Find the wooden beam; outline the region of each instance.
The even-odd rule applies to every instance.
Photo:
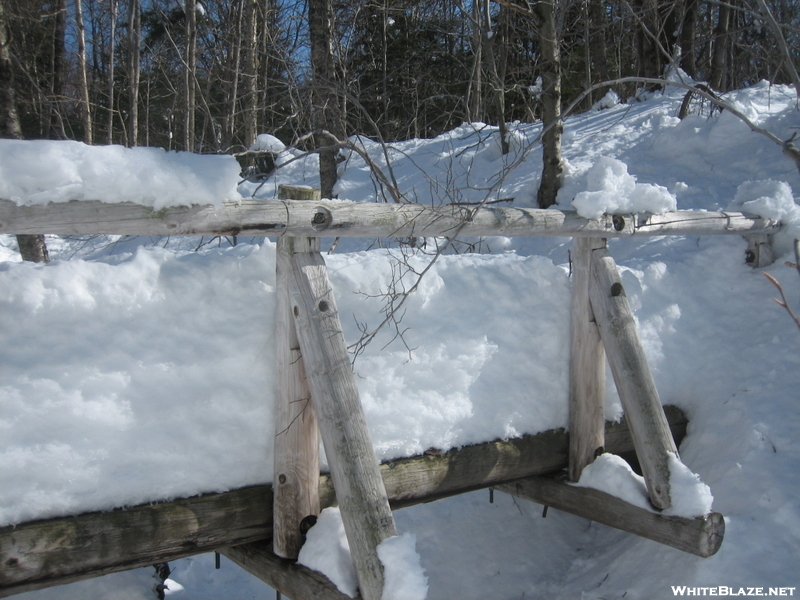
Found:
[[[583,470],[604,449],[604,404],[606,363],[604,349],[589,298],[592,250],[606,247],[605,240],[597,238],[574,238],[572,248],[571,259],[573,284],[570,329],[571,348],[570,372],[569,423],[570,438],[569,475],[570,481],[578,481]]]
[[[713,512],[703,517],[694,519],[664,515],[632,505],[614,496],[595,489],[575,486],[553,477],[542,476],[528,478],[499,486],[495,489],[594,521],[703,557],[710,557],[718,551],[723,540],[725,528],[724,520],[721,514]]]
[[[94,577],[118,571],[147,566],[212,550],[219,547],[264,539],[272,531],[272,491],[270,486],[256,486],[221,494],[211,494],[159,504],[148,504],[113,511],[86,513],[78,516],[38,521],[0,528],[0,597]]]
[[[150,503],[128,508],[24,523],[0,528],[0,597],[176,559],[252,541],[271,539],[273,529],[271,485],[259,485],[216,494],[209,494],[161,503]],[[393,509],[397,509],[501,484],[524,477],[554,472],[567,467],[568,435],[562,428],[510,440],[501,440],[454,449],[440,454],[427,454],[383,463],[379,468]],[[607,423],[605,436],[607,452],[622,454],[633,451],[634,446],[627,422]],[[676,407],[664,407],[677,443],[686,435],[686,416]],[[321,475],[319,487],[321,507],[337,503],[329,475]]]
[[[383,589],[383,569],[376,547],[385,540],[398,534],[371,439],[345,342],[332,288],[322,256],[318,253],[297,253],[291,256],[292,271],[289,281],[296,327],[314,406],[319,418],[319,427],[359,584],[360,591],[365,600],[380,600]]]
[[[274,415],[275,424],[273,450],[274,496],[273,513],[274,517],[273,550],[279,557],[296,560],[303,541],[300,524],[306,516],[319,514],[319,433],[317,419],[306,378],[305,368],[296,331],[289,289],[289,278],[291,274],[291,257],[298,252],[320,252],[320,238],[282,237],[277,241],[276,256],[276,296],[275,319],[276,343],[276,387]],[[279,195],[284,198],[307,196],[309,201],[320,200],[320,191],[315,189],[280,186]]]
[[[343,593],[325,576],[293,561],[281,558],[272,552],[268,540],[249,544],[222,549],[220,553],[288,598],[299,600],[352,600],[350,596]]]
[[[605,215],[596,220],[586,220],[575,213],[549,209],[488,207],[481,208],[455,205],[433,207],[414,203],[402,204],[360,203],[345,201],[306,202],[297,200],[261,201],[246,199],[217,207],[196,205],[164,208],[159,210],[132,203],[109,204],[95,201],[78,201],[21,207],[8,200],[0,199],[0,233],[27,234],[204,235],[300,236],[315,237],[380,237],[447,236],[458,230],[461,236],[530,236],[623,237],[663,235],[696,235],[774,233],[780,229],[780,222],[741,213],[698,211],[679,211],[658,215]]]
[[[632,433],[637,456],[641,465],[651,501],[656,508],[665,509],[670,507],[670,482],[669,453],[677,454],[677,447],[673,440],[644,351],[638,336],[635,322],[614,260],[604,248],[592,252],[592,272],[589,292],[592,308],[625,414]]]

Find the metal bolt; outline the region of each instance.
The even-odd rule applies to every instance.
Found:
[[[330,306],[328,302],[324,300],[322,300],[321,302],[320,300],[318,307],[321,312],[325,312],[329,310]]]

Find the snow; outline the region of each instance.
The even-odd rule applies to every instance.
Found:
[[[14,140],[0,139],[0,198],[11,200],[20,205],[33,205],[74,200],[96,200],[110,203],[132,202],[160,209],[174,205],[208,204],[220,205],[224,201],[241,199],[237,188],[240,167],[233,156],[198,155],[186,152],[168,152],[160,148],[109,146],[91,146],[75,141]]]
[[[627,165],[618,159],[602,156],[579,178],[570,173],[559,192],[559,204],[568,209],[570,193],[576,184],[583,190],[576,193],[571,201],[571,206],[581,216],[588,219],[596,219],[604,214],[623,213],[650,213],[659,214],[676,209],[676,197],[661,185],[637,183],[635,177],[629,174]],[[575,184],[570,179],[578,179]]]
[[[339,508],[332,507],[322,510],[315,525],[311,527],[306,535],[306,541],[301,549],[298,559],[298,563],[326,575],[331,582],[335,584],[341,592],[355,598],[358,594],[358,583],[355,569],[352,562],[350,550]]]
[[[656,512],[650,503],[644,478],[634,472],[628,463],[620,457],[612,454],[604,453],[583,471],[579,481],[573,485],[596,489],[622,499],[635,506]],[[708,486],[701,481],[698,475],[689,470],[673,452],[669,455],[670,483],[670,508],[663,510],[663,514],[692,518],[705,516],[711,512],[713,497]]]
[[[427,579],[422,568],[420,556],[416,551],[416,536],[409,533],[404,534],[386,539],[377,548],[377,553],[384,567],[384,585],[382,600],[425,600],[428,590]]]
[[[273,135],[264,133],[258,135],[255,142],[250,146],[249,151],[263,151],[277,153],[282,152],[286,150],[286,145]]]
[[[567,119],[563,152],[569,166],[562,207],[576,198],[623,196],[630,210],[661,211],[674,199],[677,209],[730,210],[735,206],[789,222],[788,231],[777,235],[776,263],[758,270],[743,264],[747,241],[737,236],[637,238],[610,242],[662,402],[682,407],[691,420],[679,453],[685,468],[673,471],[681,514],[699,514],[711,507],[726,516],[726,536],[718,555],[703,559],[551,509],[543,520],[541,507],[499,493],[477,492],[394,512],[400,539],[412,535],[431,598],[673,599],[672,586],[796,587],[800,545],[800,407],[800,334],[785,310],[771,301],[775,289],[759,271],[779,279],[795,312],[800,311],[800,277],[783,262],[795,259],[787,243],[799,222],[793,193],[800,188],[799,172],[774,143],[751,131],[728,112],[675,118],[683,93],[653,94]],[[271,480],[274,242],[241,238],[234,248],[225,239],[96,237],[47,239],[54,262],[42,265],[20,263],[13,236],[0,236],[0,524],[235,488]],[[463,239],[454,252],[439,259],[406,304],[401,325],[406,345],[384,330],[355,362],[358,385],[377,455],[384,459],[567,426],[570,240],[559,238]],[[514,124],[512,153],[500,155],[496,127],[469,123],[431,140],[406,140],[385,150],[364,137],[356,140],[376,165],[391,159],[394,177],[408,199],[427,203],[513,199],[509,206],[534,206],[540,170],[539,124]],[[126,152],[39,141],[37,150],[12,151],[0,144],[0,185],[29,191],[28,203],[103,196],[103,201],[165,196],[153,191],[166,174],[177,198],[189,184],[176,184],[181,164],[165,165],[181,154],[141,149],[153,164],[151,182]],[[382,319],[382,298],[405,253],[417,273],[431,258],[406,246],[372,249],[373,240],[341,240],[334,255],[326,255],[348,343]],[[170,598],[264,598],[269,589],[227,561],[215,572],[211,554],[172,562]],[[800,123],[794,89],[762,83],[726,96],[757,123],[785,140]],[[152,598],[152,569],[142,569],[19,596],[23,598]],[[278,184],[318,185],[317,159],[286,148],[287,161],[267,181],[240,183],[240,195],[275,198]],[[353,152],[342,163],[335,193],[344,200],[384,201],[363,159]],[[238,190],[238,167],[224,166],[225,176],[207,172],[216,202]],[[606,418],[619,418],[622,408],[608,376]],[[615,478],[632,484],[634,476],[617,461]],[[419,572],[410,553],[403,572]],[[412,286],[416,274],[407,270],[401,285]],[[439,241],[417,240],[429,253]]]

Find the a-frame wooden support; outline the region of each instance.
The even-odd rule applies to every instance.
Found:
[[[603,353],[607,357],[626,417],[630,426],[638,459],[642,469],[651,502],[658,509],[670,508],[670,481],[669,456],[677,452],[636,328],[632,312],[616,264],[608,252],[604,239],[576,239],[573,248],[574,282],[572,321],[570,424],[570,480],[577,481],[582,470],[602,447],[602,427],[598,428],[597,421],[602,423],[604,378]],[[603,351],[599,348],[598,339],[602,342]]]
[[[289,332],[281,343],[290,346],[289,362],[293,370],[292,380],[297,389],[285,398],[288,403],[302,402],[307,395],[299,380],[304,372],[313,407],[319,419],[319,428],[359,583],[361,595],[365,600],[380,600],[383,588],[383,571],[376,547],[384,540],[397,534],[391,509],[371,440],[346,346],[332,288],[323,257],[309,240],[301,238],[293,242],[283,242],[281,250],[283,268],[278,285],[288,286]],[[292,438],[285,434],[293,428],[291,413],[302,416],[302,411],[295,407],[288,412],[278,427],[287,427],[276,431],[276,452],[283,456],[300,448],[308,454],[316,440],[315,432],[310,430],[301,433],[315,437],[299,442],[293,449],[285,446]],[[275,507],[281,502],[281,527],[285,537],[275,547],[294,559],[289,550],[295,547],[293,527],[299,528],[299,513],[277,499]],[[279,489],[289,482],[289,467],[302,463],[302,467],[294,470],[306,472],[313,468],[314,456],[295,461],[282,459],[275,472]],[[310,477],[300,485],[305,489],[298,494],[309,501],[308,509],[313,510],[315,482]],[[279,319],[287,315],[285,308],[280,307]],[[298,348],[293,348],[292,324]]]

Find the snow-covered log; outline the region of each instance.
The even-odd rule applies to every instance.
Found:
[[[780,229],[780,222],[738,212],[678,211],[655,215],[604,215],[595,220],[584,219],[575,213],[551,209],[488,207],[453,205],[434,207],[414,203],[404,204],[363,203],[327,200],[318,202],[291,200],[229,202],[220,207],[194,205],[157,209],[127,202],[114,204],[94,201],[77,201],[22,207],[9,200],[0,200],[0,233],[31,234],[192,235],[240,235],[332,237],[489,236],[557,236],[620,237],[666,235],[699,235],[769,233]]]
[[[231,491],[159,503],[149,503],[128,508],[25,523],[0,528],[0,597],[172,560],[272,537],[272,485],[259,485]],[[505,483],[524,477],[551,473],[567,467],[568,435],[564,430],[554,430],[510,440],[502,440],[392,461],[381,465],[380,470],[392,508],[396,509]],[[606,423],[606,451],[618,454],[631,452],[634,446],[625,420],[619,423]],[[686,435],[687,420],[681,411],[673,407],[665,407],[673,435],[678,442]],[[320,476],[320,503],[323,508],[337,503],[329,475]]]
[[[501,491],[625,531],[705,558],[714,555],[719,549],[724,536],[725,527],[723,515],[715,512],[696,518],[665,515],[635,506],[621,499],[599,490],[583,487],[577,487],[552,477],[537,476],[496,487]]]

